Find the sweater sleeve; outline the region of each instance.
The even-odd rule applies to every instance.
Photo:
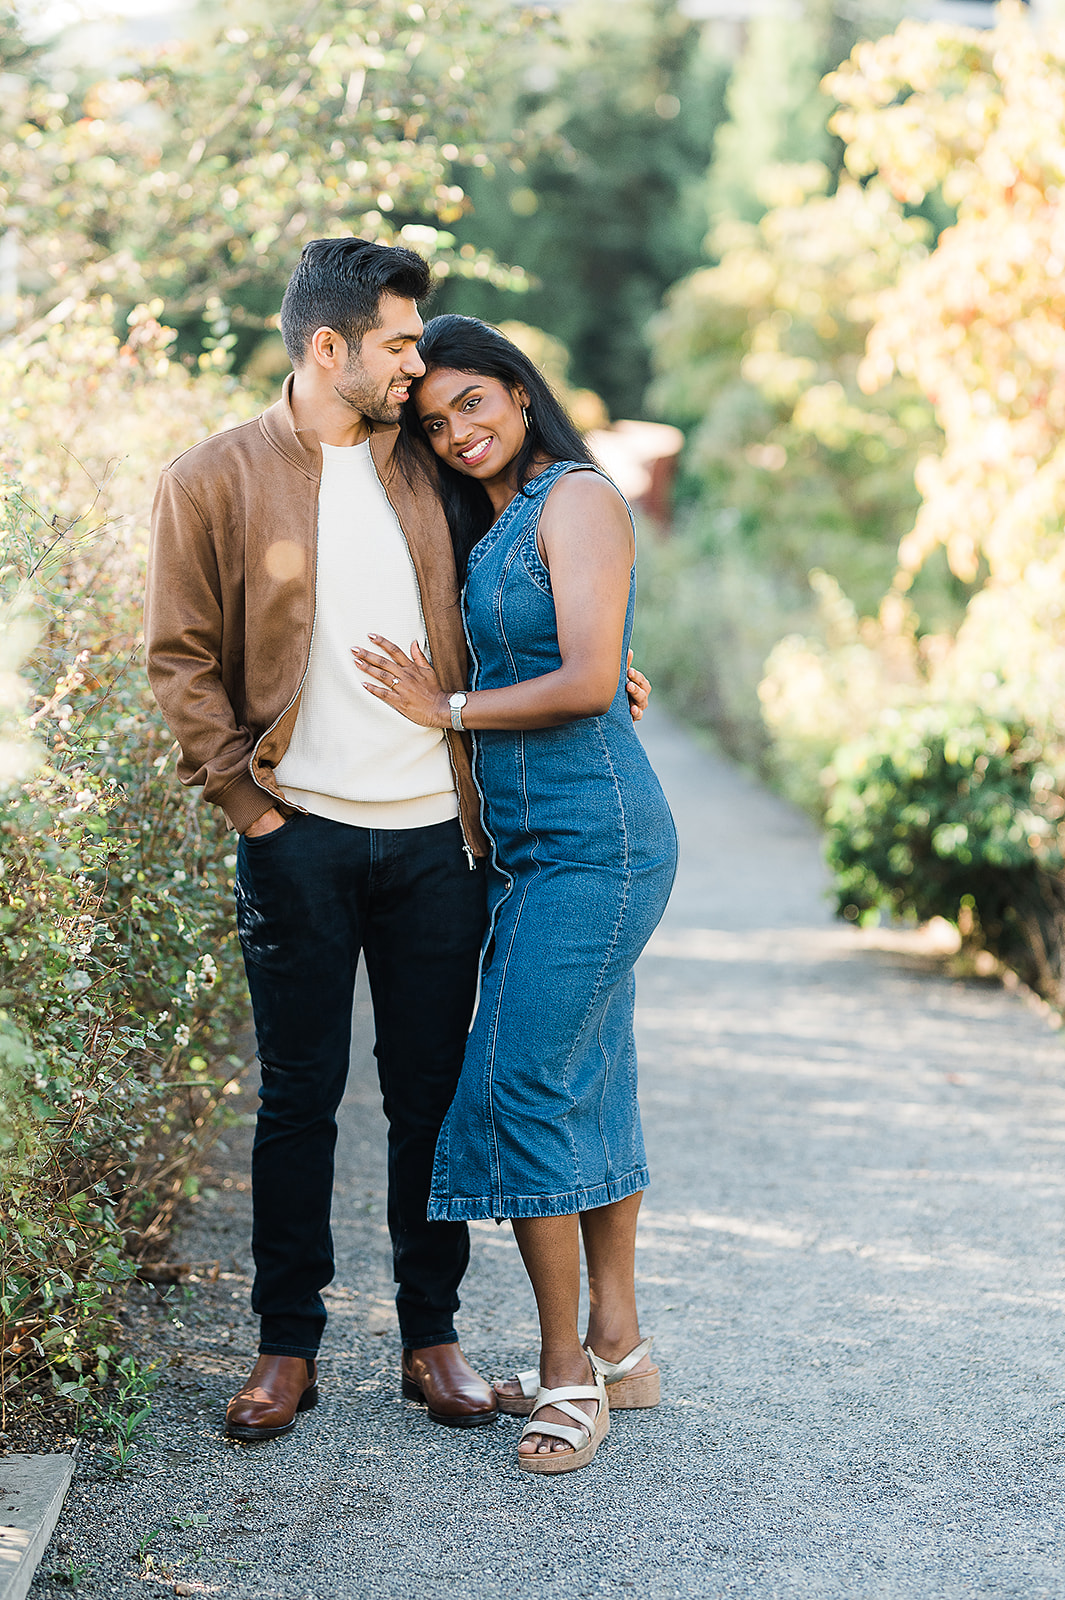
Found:
[[[250,763],[255,741],[250,730],[238,722],[222,677],[223,604],[216,549],[209,520],[171,467],[160,478],[153,508],[145,607],[146,660],[149,680],[164,717],[182,750],[178,770],[182,783],[203,787],[206,800],[220,805],[232,827],[242,832],[276,802],[251,777]]]

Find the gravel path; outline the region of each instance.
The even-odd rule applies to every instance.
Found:
[[[71,1593],[48,1574],[86,1564],[78,1594],[132,1600],[153,1587],[232,1600],[490,1599],[519,1592],[530,1600],[621,1594],[802,1600],[1059,1596],[1065,1588],[1061,1241],[1065,1052],[1040,1011],[992,981],[954,979],[926,935],[861,933],[829,919],[816,838],[805,820],[658,716],[648,719],[646,740],[672,800],[682,835],[682,873],[667,921],[641,966],[639,1014],[644,1117],[652,1171],[638,1264],[645,1324],[656,1333],[666,1398],[659,1413],[619,1413],[593,1467],[568,1477],[528,1479],[514,1467],[517,1421],[465,1433],[435,1427],[399,1395],[383,1194],[383,1134],[361,1001],[356,1066],[344,1112],[335,1224],[339,1261],[321,1403],[290,1438],[254,1448],[223,1443],[217,1419],[249,1363],[247,1126],[234,1128],[175,1251],[182,1260],[220,1263],[219,1279],[144,1298],[132,1313],[132,1337],[164,1364],[149,1443],[124,1482],[100,1472],[99,1453],[87,1446],[60,1525],[31,1593],[38,1600]],[[493,1376],[530,1364],[536,1352],[531,1302],[509,1230],[478,1224],[460,1326],[467,1353]]]

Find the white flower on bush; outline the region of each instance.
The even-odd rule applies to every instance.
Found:
[[[190,1041],[190,1029],[187,1024],[181,1023],[175,1030],[174,1038],[177,1045],[182,1048],[186,1047]]]
[[[205,953],[198,958],[198,969],[191,969],[186,972],[185,990],[190,1000],[195,1000],[199,992],[214,987],[218,974],[216,963],[210,954]]]

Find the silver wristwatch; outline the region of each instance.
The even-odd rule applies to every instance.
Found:
[[[462,719],[462,711],[466,704],[468,697],[466,691],[459,691],[449,696],[449,702],[452,727],[457,731],[464,731],[464,725]]]

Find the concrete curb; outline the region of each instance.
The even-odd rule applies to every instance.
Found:
[[[12,1454],[0,1458],[0,1600],[24,1600],[60,1513],[74,1471],[74,1457],[68,1453],[39,1456]]]

